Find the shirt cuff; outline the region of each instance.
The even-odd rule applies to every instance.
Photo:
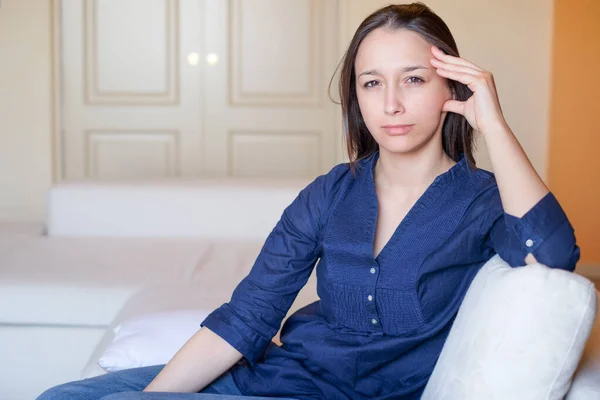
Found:
[[[528,253],[533,253],[542,246],[546,239],[550,237],[567,219],[566,215],[554,195],[550,191],[520,219],[507,213],[504,214],[506,227],[514,232],[520,243],[522,249]]]
[[[261,335],[247,325],[235,313],[228,304],[224,304],[207,316],[200,326],[205,326],[223,339],[242,354],[248,360],[250,364],[254,366],[269,345],[272,340]]]

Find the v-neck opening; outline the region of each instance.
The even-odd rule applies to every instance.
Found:
[[[392,234],[376,256],[373,254],[377,229],[377,221],[379,217],[379,202],[376,187],[374,170],[379,157],[379,150],[369,157],[368,169],[367,173],[369,184],[373,194],[371,197],[374,210],[374,222],[371,218],[372,224],[371,244],[370,249],[371,253],[369,258],[378,263],[384,258],[389,249],[394,247],[394,243],[409,224],[417,210],[425,206],[436,197],[436,190],[442,184],[452,180],[460,174],[467,167],[465,155],[462,153],[459,161],[445,172],[437,176],[434,180],[419,197],[396,227]]]

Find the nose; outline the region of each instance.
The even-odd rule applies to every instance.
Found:
[[[385,114],[389,115],[393,115],[405,112],[401,101],[400,96],[399,90],[393,87],[388,87],[385,92],[385,99],[384,110]]]

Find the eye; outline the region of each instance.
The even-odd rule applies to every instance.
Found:
[[[424,82],[425,81],[421,78],[416,76],[412,76],[407,79],[408,83],[417,84]]]
[[[379,82],[375,80],[373,80],[366,82],[363,86],[366,88],[370,88],[374,86],[379,83]]]

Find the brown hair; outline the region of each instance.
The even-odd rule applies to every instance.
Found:
[[[377,10],[365,19],[357,29],[336,72],[341,68],[339,84],[339,93],[342,109],[343,125],[350,165],[353,171],[357,161],[372,154],[378,150],[378,144],[371,135],[361,114],[356,93],[355,72],[354,65],[359,46],[364,38],[375,29],[382,27],[393,30],[400,29],[406,29],[417,33],[430,43],[438,47],[445,53],[458,57],[459,53],[454,39],[448,27],[442,19],[423,3],[418,2],[413,4],[390,5]],[[447,155],[455,161],[460,160],[460,154],[464,153],[469,164],[473,169],[476,165],[473,155],[473,129],[463,115],[448,112],[442,128],[442,146]],[[448,85],[455,100],[465,101],[472,95],[472,91],[465,85],[456,81],[448,79]]]

